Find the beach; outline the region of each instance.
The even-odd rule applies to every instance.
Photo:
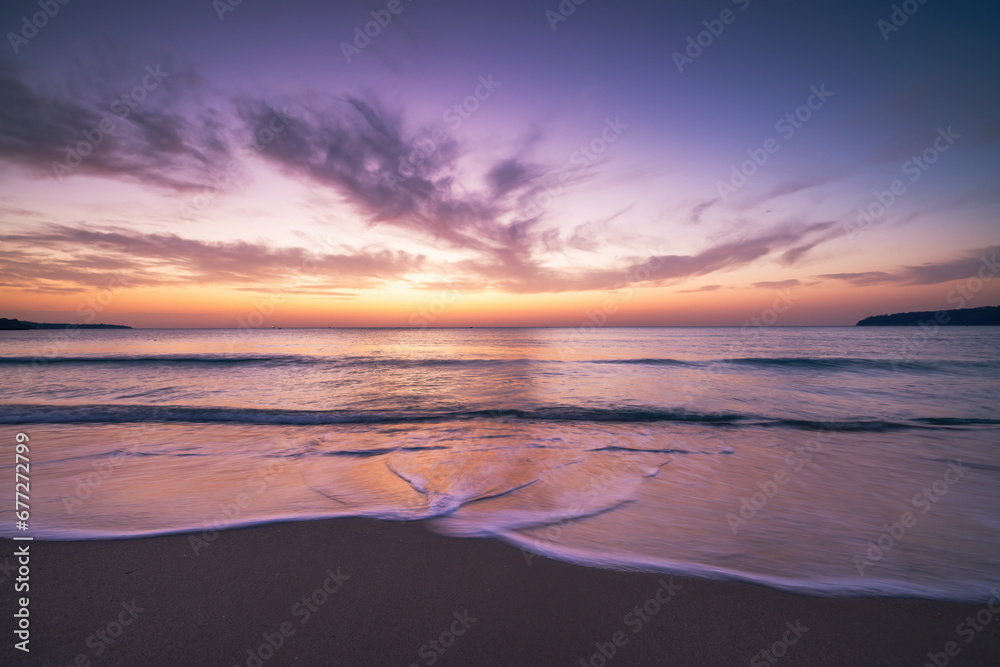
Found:
[[[905,353],[911,333],[900,328],[779,329],[749,340],[730,329],[604,329],[576,338],[571,331],[542,329],[269,331],[234,342],[232,332],[209,330],[97,331],[82,333],[56,355],[32,353],[60,332],[7,332],[3,423],[20,454],[24,511],[0,506],[2,600],[7,627],[2,664],[264,666],[276,665],[926,665],[989,665],[1000,661],[1000,530],[997,523],[997,330],[949,331],[925,345],[919,360]],[[13,461],[0,467],[14,479]]]
[[[448,538],[429,532],[421,522],[388,522],[365,519],[337,519],[260,525],[219,532],[209,546],[193,554],[188,533],[137,539],[31,543],[31,653],[25,656],[5,641],[0,655],[4,664],[61,665],[568,665],[931,665],[929,653],[950,665],[989,665],[1000,660],[1000,616],[977,632],[960,625],[987,605],[902,598],[831,598],[793,594],[746,583],[596,569],[550,560],[493,540]],[[4,610],[13,609],[11,587],[3,586]],[[4,553],[12,553],[16,542],[4,540]]]

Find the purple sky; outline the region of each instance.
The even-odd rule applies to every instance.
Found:
[[[110,290],[101,318],[142,326],[231,326],[264,298],[277,304],[268,325],[407,325],[426,305],[447,297],[437,324],[577,324],[598,304],[614,300],[616,324],[742,324],[789,291],[795,296],[779,324],[849,324],[872,313],[995,305],[1000,299],[997,270],[1000,144],[999,7],[972,3],[810,3],[751,0],[671,3],[551,2],[281,2],[262,0],[147,3],[78,0],[66,4],[11,0],[0,11],[0,222],[3,316],[49,321],[79,320],[80,303]]]

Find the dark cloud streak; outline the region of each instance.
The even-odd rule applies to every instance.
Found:
[[[138,182],[179,191],[201,188],[208,180],[208,173],[220,170],[230,156],[230,142],[223,134],[222,126],[211,109],[186,114],[169,108],[164,101],[156,102],[151,98],[181,93],[168,87],[169,71],[165,70],[167,77],[148,93],[149,99],[140,105],[115,107],[112,100],[106,101],[113,109],[106,109],[82,99],[64,99],[32,89],[22,81],[13,65],[0,59],[0,158],[20,165],[40,174],[52,177],[79,172]],[[139,82],[146,72],[139,68]]]

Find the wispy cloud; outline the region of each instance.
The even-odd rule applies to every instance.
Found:
[[[705,285],[697,288],[681,290],[678,290],[678,293],[690,293],[707,292],[711,292],[719,290],[723,288],[723,285],[714,284],[709,285]]]
[[[766,281],[756,282],[751,285],[755,288],[762,289],[783,289],[802,285],[801,281],[797,279],[785,279],[787,280],[775,281]]]
[[[817,278],[829,280],[841,280],[853,286],[867,286],[892,283],[915,285],[931,285],[970,278],[976,275],[985,266],[989,269],[996,264],[996,257],[1000,250],[1000,244],[969,250],[957,257],[946,260],[902,267],[895,273],[876,271],[849,273],[821,274]]]
[[[212,242],[188,239],[172,234],[150,234],[105,227],[76,228],[60,225],[48,225],[43,230],[4,235],[0,256],[5,268],[5,284],[27,290],[49,290],[84,289],[106,286],[111,274],[125,272],[132,286],[215,285],[235,288],[259,286],[269,287],[279,283],[294,283],[299,291],[320,291],[369,288],[420,270],[425,260],[424,256],[378,248],[347,249],[339,253],[315,252],[299,247],[275,247],[262,242]]]
[[[830,230],[834,224],[830,222],[783,225],[730,241],[721,243],[694,255],[683,256],[673,255],[656,257],[664,267],[658,271],[662,279],[676,279],[707,274],[715,271],[738,268],[776,252],[780,252],[799,245],[805,240],[817,235],[822,235]]]
[[[1000,245],[995,245],[969,251],[959,257],[946,261],[904,267],[905,275],[908,283],[922,285],[938,284],[955,280],[960,280],[972,277],[990,260],[996,266],[996,256],[1000,251]]]
[[[145,183],[175,190],[184,190],[202,187],[212,171],[219,170],[230,156],[230,144],[217,113],[209,109],[183,112],[169,109],[163,101],[116,105],[113,99],[105,100],[102,107],[83,98],[60,97],[35,90],[24,82],[10,63],[0,60],[0,159],[15,163],[44,176],[55,177],[70,173],[86,173]],[[151,84],[159,77],[156,87],[148,92],[150,97],[168,91],[169,70],[150,66],[156,77],[140,69],[137,75]]]
[[[673,283],[721,271],[731,270],[747,265],[798,243],[814,234],[823,233],[831,223],[813,223],[772,229],[729,241],[690,255],[653,255],[631,259],[616,269],[573,270],[567,269],[556,270],[525,262],[512,274],[508,271],[509,265],[485,263],[473,260],[460,263],[459,268],[490,280],[493,287],[505,291],[517,293],[552,292],[583,290],[608,290],[636,284],[660,285]]]
[[[891,282],[899,282],[900,277],[886,272],[878,271],[826,274],[817,275],[817,278],[828,280],[838,280],[846,282],[854,286],[867,286]]]
[[[693,224],[699,224],[701,221],[702,215],[710,208],[721,201],[720,197],[716,197],[701,202],[692,207],[689,213],[689,221]]]

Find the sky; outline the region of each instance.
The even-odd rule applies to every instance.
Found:
[[[993,3],[907,0],[901,3],[720,0],[655,3],[563,0],[509,2],[200,0],[149,3],[108,0],[7,0],[0,16],[0,315],[43,322],[112,323],[141,327],[764,325],[848,325],[877,313],[998,305],[1000,235],[1000,7]]]

